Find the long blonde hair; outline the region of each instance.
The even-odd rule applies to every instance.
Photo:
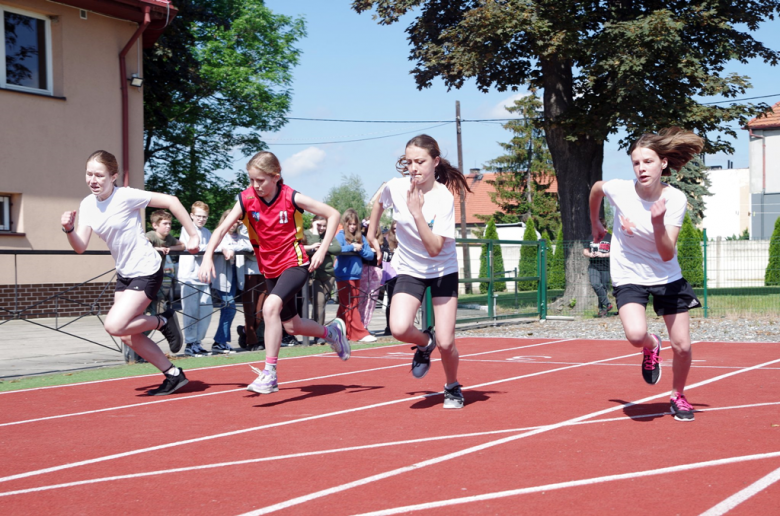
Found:
[[[356,242],[361,243],[363,237],[360,226],[360,220],[355,209],[349,208],[343,214],[341,218],[345,239],[348,243],[352,243]],[[356,225],[355,233],[349,232],[349,226],[350,222],[354,222]]]
[[[684,130],[678,127],[671,127],[660,130],[658,134],[645,133],[629,147],[628,152],[629,156],[637,148],[646,148],[654,151],[662,159],[667,159],[669,166],[662,171],[662,175],[671,175],[671,169],[678,171],[694,157],[702,152],[704,144],[704,139],[690,131]]]
[[[255,168],[266,174],[273,176],[281,176],[281,166],[279,160],[273,153],[266,151],[262,151],[255,154],[249,161],[246,166],[247,170],[251,168]],[[283,184],[283,178],[280,177],[279,184]]]

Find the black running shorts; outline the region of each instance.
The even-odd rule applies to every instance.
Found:
[[[653,295],[653,308],[658,316],[687,312],[691,309],[702,307],[691,286],[683,277],[673,282],[663,285],[647,286],[632,284],[628,284],[614,287],[614,294],[616,298],[618,310],[624,305],[630,303],[636,303],[646,307],[650,296]]]
[[[413,296],[422,302],[427,287],[431,288],[431,298],[443,297],[447,298],[452,297],[458,298],[458,273],[454,272],[445,276],[425,279],[403,274],[397,276],[396,283],[393,292],[394,296],[399,293],[405,293]]]
[[[278,278],[265,278],[268,294],[272,294],[282,298],[283,306],[280,316],[282,322],[286,322],[298,315],[295,297],[307,282],[309,277],[308,264],[307,265],[288,268]]]
[[[117,273],[117,278],[115,292],[121,292],[127,290],[143,291],[150,300],[155,300],[163,282],[163,268],[160,268],[155,274],[148,276],[141,276],[133,278],[126,278]]]

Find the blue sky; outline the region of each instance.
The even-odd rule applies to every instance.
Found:
[[[404,31],[409,22],[385,26],[378,25],[369,13],[355,14],[347,0],[269,0],[265,3],[276,13],[304,17],[308,35],[297,44],[303,54],[294,72],[293,101],[289,117],[370,120],[454,120],[456,99],[460,101],[462,119],[506,118],[510,115],[502,108],[527,91],[481,93],[471,81],[459,90],[447,91],[440,79],[427,89],[419,91],[409,72],[414,64],[408,60],[409,48]],[[340,184],[343,176],[359,175],[369,197],[384,181],[397,176],[394,165],[406,142],[414,135],[425,132],[438,140],[444,156],[457,165],[456,129],[454,123],[372,124],[291,121],[280,132],[264,134],[265,141],[282,162],[285,181],[295,189],[318,200],[324,199],[330,189]],[[498,122],[463,123],[463,146],[464,168],[480,167],[502,153],[498,143],[509,140],[510,135]],[[758,61],[743,65],[735,62],[727,71],[751,76],[753,87],[745,96],[779,95],[762,100],[770,104],[780,101],[780,69]],[[633,177],[628,157],[617,146],[617,137],[605,148],[604,179]],[[707,165],[726,165],[730,159],[736,168],[748,166],[747,133],[739,129],[734,155],[707,155]],[[780,23],[776,20],[763,24],[756,37],[771,48],[780,49]],[[243,170],[247,159],[238,159],[235,164],[235,170]],[[351,143],[342,141],[389,136],[396,136]]]

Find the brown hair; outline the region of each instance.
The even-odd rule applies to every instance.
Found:
[[[448,160],[442,157],[438,144],[435,139],[427,135],[423,134],[414,137],[407,142],[406,147],[414,146],[426,150],[433,159],[437,158],[441,159],[435,169],[435,180],[443,184],[454,194],[458,194],[462,188],[467,192],[471,192],[466,179],[462,172],[451,164]],[[406,175],[407,169],[407,162],[405,156],[401,156],[397,162],[396,168],[402,175]]]
[[[390,226],[384,238],[388,245],[389,251],[393,251],[397,248],[398,244],[396,234],[392,229],[395,224],[396,226],[396,221],[393,221]]]
[[[671,169],[678,171],[694,157],[701,152],[704,146],[704,139],[690,131],[686,131],[678,127],[671,127],[660,130],[658,134],[645,133],[629,147],[628,152],[629,156],[637,148],[647,148],[656,152],[661,159],[667,159],[668,167],[662,171],[662,175],[671,175]]]
[[[273,176],[281,176],[281,166],[277,157],[273,153],[266,151],[262,151],[255,154],[249,161],[246,166],[247,170],[251,168],[255,168],[266,174]],[[283,184],[283,178],[280,177],[279,184]]]
[[[99,150],[92,153],[88,158],[86,162],[87,164],[91,161],[96,161],[96,162],[104,165],[108,170],[110,176],[118,175],[119,172],[117,159],[112,153],[103,150]]]
[[[201,209],[207,213],[208,215],[209,211],[209,206],[205,203],[201,201],[197,201],[192,204],[191,209],[191,213],[194,213],[195,209],[197,208]]]
[[[172,220],[172,215],[167,210],[161,209],[153,212],[150,216],[150,221],[152,225],[158,224],[161,220]]]
[[[347,243],[353,243],[355,242],[362,243],[361,223],[356,211],[350,207],[342,214],[341,221],[345,237]],[[355,232],[351,233],[348,226],[353,220],[357,226]]]

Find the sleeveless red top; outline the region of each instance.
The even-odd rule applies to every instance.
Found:
[[[278,189],[275,197],[268,203],[258,196],[252,186],[240,193],[239,198],[243,214],[242,221],[246,227],[257,259],[260,271],[266,278],[277,278],[288,268],[309,264],[309,259],[302,245],[303,235],[303,211],[293,202],[295,191],[283,183]]]

